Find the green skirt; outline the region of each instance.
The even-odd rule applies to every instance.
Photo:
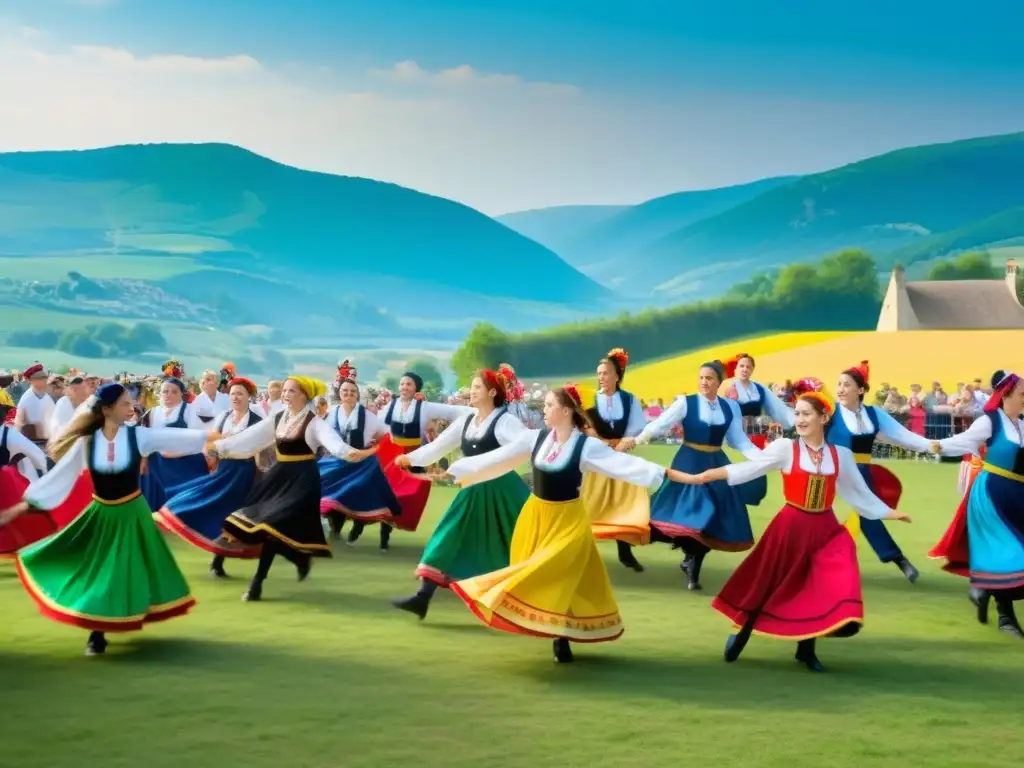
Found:
[[[447,509],[428,542],[415,575],[446,587],[452,582],[477,576],[504,568],[509,565],[509,550],[513,532],[521,510],[531,492],[517,473],[510,472],[496,479],[461,490]]]
[[[188,612],[195,603],[185,579],[152,516],[152,511],[141,494],[114,505],[94,500],[72,523],[57,533],[18,552],[17,569],[21,581],[44,615],[53,620],[92,631],[121,632],[140,630],[144,624],[168,619]]]

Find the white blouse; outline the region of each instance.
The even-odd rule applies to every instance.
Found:
[[[598,439],[585,436],[575,429],[557,455],[549,459],[556,442],[555,432],[551,430],[537,454],[538,467],[559,470],[564,468],[572,456],[578,440],[585,440],[580,463],[580,470],[604,475],[614,479],[656,490],[663,482],[666,471],[662,466],[632,455],[616,451]],[[542,430],[523,429],[513,441],[494,451],[458,460],[449,467],[448,473],[464,486],[475,485],[498,477],[516,469],[531,456]]]
[[[11,457],[20,454],[25,457],[19,465],[19,469],[29,480],[33,479],[32,474],[26,474],[24,464],[27,463],[41,473],[45,473],[47,469],[47,456],[36,444],[8,425],[1,425],[0,430],[0,437],[6,432],[6,445]]]
[[[485,436],[491,424],[499,414],[506,414],[498,422],[495,428],[495,437],[500,445],[504,446],[514,442],[526,429],[522,422],[502,409],[495,409],[480,422],[475,408],[473,412],[455,420],[434,440],[407,454],[409,460],[413,466],[428,467],[460,447],[463,429],[469,419],[470,425],[465,435],[470,439],[478,439]]]
[[[277,438],[287,438],[296,419],[302,418],[309,412],[305,409],[293,417],[289,412],[285,411],[275,431],[274,417],[268,417],[246,430],[214,442],[213,447],[222,458],[231,459],[243,459],[252,458],[262,451],[275,445]],[[353,449],[322,419],[314,417],[309,421],[304,434],[305,441],[314,455],[321,446],[337,458],[344,459]]]
[[[338,404],[330,409],[325,420],[329,427],[334,431],[336,417],[340,429],[339,436],[343,435],[350,431],[355,432],[358,422],[359,405],[355,405],[347,415],[342,405]],[[364,446],[369,446],[371,443],[389,433],[388,427],[383,424],[383,419],[363,406],[364,414],[364,424],[362,437]]]
[[[836,446],[839,465],[836,487],[837,495],[845,501],[862,517],[869,519],[884,519],[892,510],[871,492],[858,469],[853,453],[845,448]],[[792,471],[793,459],[793,439],[781,438],[769,443],[759,456],[742,463],[726,465],[727,481],[730,486],[741,485],[775,470],[788,474]],[[830,450],[825,445],[820,475],[835,475],[836,471]],[[801,438],[800,468],[812,474],[817,472]]]
[[[53,509],[63,503],[70,494],[80,475],[88,470],[86,448],[89,438],[80,438],[46,475],[31,484],[24,494],[24,500],[34,507],[45,509]],[[139,451],[143,457],[155,453],[168,453],[178,455],[189,455],[203,452],[207,441],[207,430],[134,427]],[[93,451],[93,465],[97,473],[112,474],[125,470],[130,464],[132,457],[128,439],[128,427],[120,427],[114,439],[114,460],[109,462],[108,442],[101,430],[96,432],[91,440]]]
[[[941,448],[941,455],[951,457],[972,454],[976,455],[992,436],[992,424],[990,418],[983,416],[976,419],[968,429],[964,432],[939,441]],[[1020,421],[1015,425],[1011,419],[1001,409],[998,411],[1004,435],[1012,442],[1016,441],[1024,449],[1024,420]]]
[[[252,424],[262,423],[253,421],[252,417],[257,415],[252,410],[248,410],[241,420],[236,423],[233,409],[224,414],[219,414],[211,423],[204,425],[210,433],[219,433],[226,436],[229,436],[240,433],[246,429]]]
[[[624,417],[620,393],[616,392],[609,396],[599,390],[596,396],[596,408],[599,415],[606,421],[621,421]],[[646,420],[638,397],[631,395],[631,404],[624,437],[637,437],[643,430],[646,425]]]
[[[70,423],[76,414],[76,408],[72,403],[69,397],[66,394],[57,401],[50,419],[48,437],[52,441],[59,437]]]
[[[841,404],[837,402],[837,411],[851,435],[869,434],[872,430],[870,418],[866,412],[869,408],[873,410],[878,420],[878,438],[884,442],[912,451],[922,453],[929,452],[931,447],[931,441],[910,431],[901,425],[889,414],[882,409],[872,406],[861,406],[861,423],[858,424],[857,411],[851,411]]]
[[[200,418],[194,405],[184,402],[169,409],[160,404],[152,408],[149,412],[149,427],[154,428],[162,428],[174,423],[178,420],[181,409],[185,409],[185,421],[187,429],[197,429],[204,430],[208,427]]]
[[[225,393],[217,391],[212,399],[205,391],[200,391],[191,405],[198,415],[208,418],[232,410],[229,396]]]
[[[420,435],[425,436],[428,423],[434,420],[454,421],[461,415],[471,414],[475,412],[473,408],[466,406],[452,405],[423,400],[420,410]],[[379,416],[383,424],[389,412],[392,413],[392,424],[411,424],[416,410],[415,406],[417,402],[415,399],[406,401],[397,398],[393,401],[394,407],[393,412],[390,403],[381,410]]]
[[[760,402],[764,410],[773,421],[786,429],[793,428],[795,417],[794,410],[784,404],[769,388],[762,385],[765,395],[763,402],[760,396],[760,391],[753,381],[746,383],[737,378],[733,384],[736,395],[736,403],[743,404]]]
[[[725,442],[734,449],[739,451],[748,459],[756,458],[761,452],[749,439],[743,429],[742,415],[736,402],[725,398],[717,397],[714,405],[702,396],[698,396],[699,420],[710,425],[720,425],[725,423],[725,417],[722,408],[732,409],[732,420],[725,436]],[[686,396],[679,396],[656,420],[647,425],[637,439],[638,443],[645,444],[655,437],[663,434],[677,425],[681,425],[687,414],[688,400]]]

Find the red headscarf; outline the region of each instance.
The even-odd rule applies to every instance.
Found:
[[[506,404],[508,397],[509,382],[502,372],[489,369],[482,369],[479,374],[486,388],[495,391],[494,404],[499,407]]]
[[[1006,373],[995,387],[992,394],[984,406],[984,412],[993,412],[1001,407],[1003,399],[1012,391],[1021,379],[1014,373]]]
[[[870,371],[869,362],[865,360],[860,363],[860,365],[849,368],[843,373],[856,373],[860,375],[865,385],[869,385],[869,377]]]
[[[248,378],[237,376],[229,380],[228,385],[229,390],[236,385],[239,385],[245,388],[249,395],[251,397],[255,396],[258,390],[256,384]]]

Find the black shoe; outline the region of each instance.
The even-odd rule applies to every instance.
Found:
[[[691,591],[699,591],[703,589],[699,579],[701,562],[691,556],[686,557],[680,567],[686,573],[687,579],[687,589]]]
[[[1012,602],[1006,601],[997,601],[997,609],[999,616],[999,631],[1010,635],[1019,639],[1024,639],[1024,633],[1017,620]]]
[[[427,614],[430,604],[430,597],[420,591],[411,596],[406,598],[392,600],[392,605],[397,608],[413,614],[423,620]]]
[[[639,573],[645,571],[644,566],[636,559],[631,547],[627,545],[619,548],[619,562],[625,567]]]
[[[211,563],[210,568],[210,575],[216,578],[229,578],[223,567],[224,560],[224,556],[216,556]]]
[[[976,612],[977,620],[982,624],[988,624],[988,619],[989,607],[991,599],[991,594],[986,590],[975,588],[971,588],[969,592],[969,599],[976,608]]]
[[[732,663],[739,659],[747,641],[741,639],[735,634],[728,636],[723,655],[725,663]]]
[[[803,643],[798,643],[795,659],[799,663],[805,665],[810,671],[817,672],[824,672],[825,670],[815,653],[813,645],[808,648],[804,648]]]
[[[920,575],[918,570],[906,557],[901,555],[893,561],[895,564],[901,571],[909,582],[913,583],[917,581]]]
[[[262,582],[255,582],[250,584],[249,588],[242,596],[242,601],[248,602],[259,601],[261,600],[262,592]]]
[[[311,570],[312,561],[312,557],[308,555],[304,555],[300,563],[296,566],[298,581],[300,582],[304,581],[308,577]]]
[[[89,637],[85,650],[85,655],[90,656],[103,655],[108,645],[108,643],[103,632],[92,632]]]
[[[557,663],[572,663],[574,659],[569,640],[564,638],[558,638],[553,641],[553,646],[554,658]]]

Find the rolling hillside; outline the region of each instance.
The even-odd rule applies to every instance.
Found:
[[[560,206],[509,213],[495,217],[502,224],[560,254],[585,232],[609,218],[629,209],[631,206],[599,205],[581,205],[579,206]]]

